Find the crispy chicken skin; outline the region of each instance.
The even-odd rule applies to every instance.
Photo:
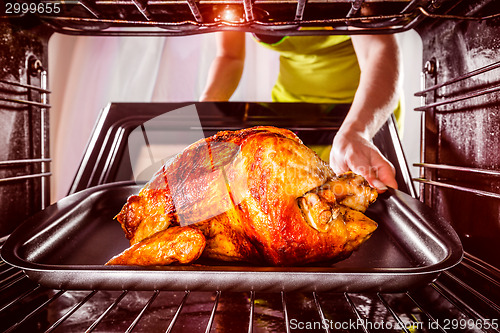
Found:
[[[187,228],[201,232],[205,240],[202,257],[227,261],[239,261],[279,266],[298,265],[346,257],[368,239],[377,227],[376,223],[362,213],[377,198],[377,193],[361,176],[349,173],[337,177],[329,166],[323,161],[292,132],[284,129],[264,126],[234,131],[225,131],[194,143],[164,165],[137,195],[130,196],[117,217],[132,246],[107,264],[154,265],[168,264],[162,257],[156,262],[154,252],[163,246],[174,247],[158,235],[166,230]],[[186,246],[180,241],[175,241],[175,247]],[[139,260],[146,252],[148,260]],[[154,247],[155,242],[163,244]]]
[[[158,232],[125,250],[125,251],[109,260],[107,265],[139,265],[143,266],[158,265],[168,265],[175,262],[181,263],[189,263],[198,259],[204,250],[206,241],[204,236],[199,230],[187,227],[173,227]]]
[[[340,204],[364,213],[369,206],[371,204],[375,201],[378,195],[374,189],[370,187],[367,181],[363,177],[352,172],[346,172],[333,179],[328,181],[317,189],[317,194],[325,200],[331,202],[335,201]]]

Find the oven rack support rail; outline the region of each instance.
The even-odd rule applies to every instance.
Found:
[[[446,0],[437,1],[421,0],[310,0],[148,0],[71,0],[67,1],[53,0],[40,1],[41,10],[35,9],[31,10],[29,5],[33,1],[21,0],[17,11],[12,7],[6,9],[0,19],[40,20],[51,27],[54,31],[72,35],[95,35],[114,36],[118,35],[135,36],[139,35],[160,36],[188,35],[226,30],[237,30],[271,35],[352,34],[397,33],[412,29],[426,19],[471,20],[481,21],[500,17],[500,13],[488,13],[488,15],[468,16],[455,15],[448,12],[447,7],[454,6],[454,1]]]
[[[422,123],[425,124],[425,117],[429,117],[426,112],[431,111],[435,113],[448,113],[450,114],[462,111],[466,105],[464,104],[479,97],[490,97],[494,100],[500,90],[500,81],[486,85],[478,83],[471,80],[481,75],[488,75],[492,76],[500,74],[500,61],[498,61],[440,83],[428,87],[422,86],[423,89],[414,95],[421,98],[423,104],[413,110],[418,111],[422,111]],[[469,185],[465,186],[452,181],[448,178],[458,178],[456,177],[440,177],[438,172],[450,172],[455,174],[474,175],[489,177],[497,182],[500,181],[500,169],[490,168],[483,168],[437,163],[429,163],[424,161],[425,151],[425,133],[421,134],[421,162],[412,165],[420,168],[420,177],[413,178],[413,181],[421,184],[420,192],[421,194],[420,198],[423,199],[423,193],[425,185],[450,189],[457,191],[471,193],[479,196],[497,199],[500,199],[500,193],[495,191],[493,184],[491,189],[483,189],[475,188]],[[425,68],[422,77],[424,79],[426,75],[435,75],[435,71],[437,67],[435,60],[430,60],[425,64]],[[465,91],[462,87],[455,88],[454,86],[461,84],[469,86]],[[482,105],[473,105],[472,108],[480,108]],[[430,98],[432,102],[426,103]],[[434,173],[425,171],[435,171]],[[468,80],[468,82],[462,82]]]
[[[48,96],[50,92],[47,88],[47,72],[42,66],[41,62],[34,57],[30,57],[27,61],[28,83],[22,83],[7,79],[0,79],[0,110],[17,114],[13,119],[23,119],[17,121],[31,130],[30,136],[25,136],[22,140],[29,140],[24,148],[19,150],[26,150],[25,152],[14,154],[15,158],[0,160],[0,185],[5,186],[31,180],[37,181],[40,185],[25,185],[29,188],[39,188],[38,193],[33,195],[39,200],[38,207],[32,207],[36,212],[45,208],[50,204],[49,192],[49,180],[51,175],[50,164],[52,160],[49,155],[49,110],[51,106],[48,102]],[[31,80],[38,81],[40,85],[32,84]],[[19,139],[14,136],[12,140]],[[12,128],[10,131],[15,132]]]

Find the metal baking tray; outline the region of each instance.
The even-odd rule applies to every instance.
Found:
[[[28,277],[44,286],[60,289],[160,290],[285,291],[336,291],[351,292],[372,291],[399,292],[432,282],[441,272],[459,263],[463,255],[463,248],[457,235],[449,223],[438,216],[428,207],[403,192],[391,189],[380,196],[366,214],[380,224],[370,239],[348,258],[342,261],[310,265],[303,267],[260,267],[236,264],[208,263],[201,262],[183,266],[141,267],[131,266],[104,266],[108,259],[128,247],[128,242],[118,222],[113,219],[129,195],[137,193],[141,186],[128,183],[115,183],[91,188],[69,196],[50,206],[25,222],[8,238],[1,252],[4,261],[23,270]]]

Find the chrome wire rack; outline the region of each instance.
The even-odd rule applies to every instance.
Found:
[[[51,26],[54,30],[65,34],[86,35],[137,35],[144,34],[162,36],[195,34],[225,30],[241,30],[255,33],[296,35],[307,34],[328,34],[395,33],[409,30],[427,18],[470,19],[482,20],[491,17],[457,17],[440,13],[444,8],[442,4],[450,1],[408,0],[276,0],[105,0],[79,0],[69,1],[51,0],[41,1],[42,4],[55,5],[48,11],[30,11],[28,4],[33,1],[20,1],[20,10],[2,18],[31,18],[30,13],[36,13],[36,18]]]
[[[297,331],[320,332],[451,332],[499,332],[499,324],[496,318],[500,318],[500,286],[497,280],[489,278],[483,271],[491,272],[491,267],[468,255],[460,266],[442,274],[435,282],[422,288],[404,293],[276,293],[247,292],[145,291],[112,291],[102,290],[72,291],[48,289],[32,282],[18,269],[0,262],[0,291],[2,295],[0,306],[0,329],[5,332],[234,332],[290,332]]]

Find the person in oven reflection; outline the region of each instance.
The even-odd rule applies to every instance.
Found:
[[[380,152],[370,140],[394,111],[397,120],[400,113],[398,83],[400,75],[400,61],[399,48],[394,35],[354,35],[350,36],[328,35],[319,36],[287,36],[283,37],[267,36],[254,36],[261,45],[280,52],[280,68],[278,77],[272,92],[272,100],[278,102],[307,102],[312,103],[351,104],[348,114],[334,138],[329,158],[332,169],[338,174],[351,170],[363,176],[382,193],[388,187],[397,188],[394,167]],[[242,76],[245,58],[245,33],[237,31],[225,31],[216,33],[217,54],[210,67],[208,79],[200,101],[227,101],[235,91]]]

